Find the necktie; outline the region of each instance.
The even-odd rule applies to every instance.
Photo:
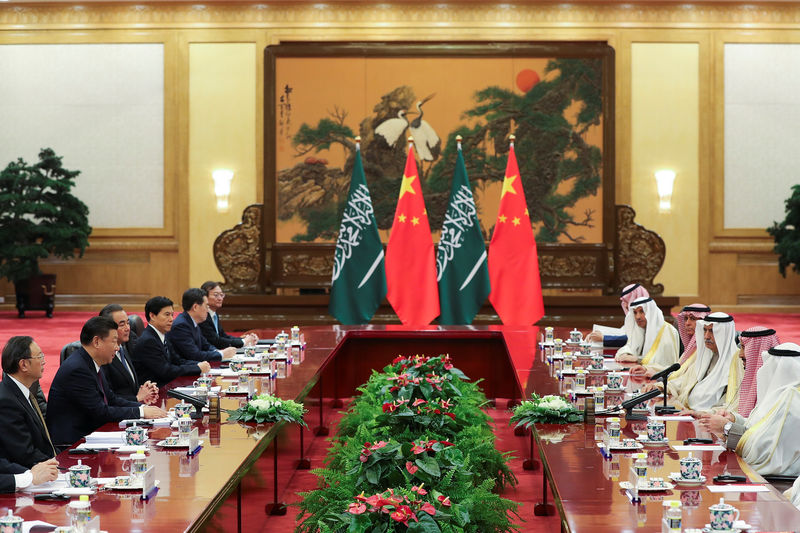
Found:
[[[104,401],[104,402],[107,406],[108,403],[106,393],[103,386],[102,379],[100,375],[101,370],[98,370],[97,375],[97,381],[103,395]]]
[[[53,444],[44,418],[37,402],[33,395],[29,394],[29,400],[38,416],[40,421],[42,424],[47,439],[50,444],[55,456],[57,453]]]
[[[132,380],[135,382],[135,378],[133,373],[127,361],[127,359],[121,349],[116,353],[119,358],[123,366],[128,372],[130,375]]]
[[[215,313],[212,318],[217,334],[219,334],[218,315]]]

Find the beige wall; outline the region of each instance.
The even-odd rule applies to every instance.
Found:
[[[722,215],[723,168],[722,51],[725,42],[800,42],[800,6],[782,4],[753,7],[712,4],[690,9],[675,5],[571,5],[550,3],[509,8],[469,4],[434,8],[428,5],[374,6],[348,5],[321,7],[317,4],[269,6],[213,4],[201,6],[160,3],[141,6],[91,3],[78,10],[66,4],[35,4],[21,8],[0,4],[0,43],[160,42],[165,44],[165,228],[155,232],[141,228],[97,231],[86,259],[68,264],[49,264],[47,270],[65,274],[58,291],[79,298],[97,292],[98,281],[111,294],[149,295],[158,292],[177,299],[184,288],[218,276],[211,257],[211,244],[218,233],[236,223],[244,206],[263,198],[263,50],[266,45],[293,40],[605,40],[616,49],[616,196],[619,203],[630,203],[639,212],[638,221],[660,233],[667,241],[668,257],[659,279],[670,294],[729,306],[781,300],[776,295],[800,295],[800,278],[794,274],[785,282],[778,274],[769,238],[761,227],[730,232],[716,227]],[[655,184],[651,171],[668,164],[678,172],[672,213],[662,215],[655,210]],[[227,214],[215,212],[210,172],[220,164],[236,170],[231,209]],[[0,293],[10,293],[7,284],[1,284]]]
[[[189,227],[189,284],[198,286],[208,279],[219,280],[223,279],[214,263],[212,251],[214,240],[218,234],[239,222],[242,212],[246,206],[257,201],[257,183],[262,177],[256,173],[256,53],[255,43],[189,43]],[[231,187],[230,206],[227,212],[217,212],[211,172],[220,167],[236,172]]]
[[[699,47],[697,43],[631,43],[631,76],[632,98],[630,114],[631,128],[631,201],[636,210],[638,223],[656,232],[668,243],[665,263],[656,281],[664,284],[670,295],[690,296],[698,294],[698,233],[699,169],[698,165],[699,113]],[[666,168],[676,172],[671,211],[663,212],[658,209],[658,197],[654,171]]]

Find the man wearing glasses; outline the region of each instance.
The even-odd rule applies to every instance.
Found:
[[[214,281],[207,281],[201,285],[201,289],[206,292],[208,299],[208,304],[209,312],[206,320],[199,324],[202,333],[209,343],[219,349],[224,349],[230,347],[240,348],[246,345],[254,345],[258,339],[255,334],[248,334],[241,338],[227,334],[224,330],[221,324],[218,312],[222,306],[225,295],[219,283]]]
[[[56,455],[56,451],[50,438],[42,410],[32,389],[38,386],[38,380],[42,377],[45,364],[45,357],[37,343],[29,336],[15,336],[8,341],[2,352],[3,379],[0,385],[0,454],[11,462],[29,468]]]

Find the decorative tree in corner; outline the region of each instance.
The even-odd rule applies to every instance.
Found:
[[[77,249],[82,256],[88,244],[88,239],[91,229],[88,223],[88,207],[70,192],[80,171],[67,170],[62,165],[61,158],[50,148],[40,150],[38,163],[29,166],[22,158],[8,164],[0,173],[0,277],[4,277],[15,283],[40,274],[38,261],[52,255],[65,259],[73,258]]]
[[[774,251],[779,255],[779,271],[785,278],[787,266],[793,265],[793,270],[800,273],[800,184],[792,187],[792,195],[785,200],[786,210],[785,220],[780,223],[776,222],[767,230],[774,239],[775,243]]]

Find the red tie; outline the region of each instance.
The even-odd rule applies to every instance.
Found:
[[[108,402],[106,394],[103,386],[102,379],[100,375],[100,371],[98,369],[97,376],[97,381],[103,395],[104,401],[105,404],[108,405]]]

